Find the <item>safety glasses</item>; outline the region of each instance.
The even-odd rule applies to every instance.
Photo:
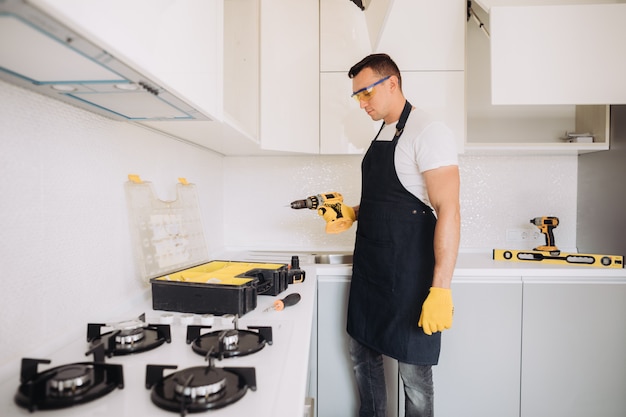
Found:
[[[375,87],[390,78],[390,76],[386,76],[372,84],[357,91],[350,96],[358,102],[363,101],[370,101],[375,94],[374,86]]]

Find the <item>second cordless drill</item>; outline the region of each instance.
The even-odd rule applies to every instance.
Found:
[[[555,252],[560,252],[556,245],[553,233],[553,229],[557,227],[559,223],[559,219],[556,217],[546,216],[541,217],[536,217],[530,220],[530,223],[538,227],[541,233],[545,235],[546,245],[535,247],[534,250],[542,251]]]

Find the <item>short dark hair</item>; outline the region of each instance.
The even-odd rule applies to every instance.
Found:
[[[377,74],[381,77],[384,77],[394,75],[398,78],[398,82],[401,91],[402,85],[401,75],[399,68],[389,55],[382,53],[372,54],[367,56],[350,68],[348,75],[351,79],[358,75],[363,69],[368,68],[372,69]]]

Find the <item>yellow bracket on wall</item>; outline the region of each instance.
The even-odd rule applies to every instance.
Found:
[[[139,184],[143,183],[139,175],[135,174],[129,174],[128,176],[128,180],[134,183]]]

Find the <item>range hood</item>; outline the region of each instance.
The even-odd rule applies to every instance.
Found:
[[[186,120],[212,120],[191,105],[169,92],[161,85],[145,76],[53,18],[23,0],[0,0],[0,79],[113,119],[133,121]]]

